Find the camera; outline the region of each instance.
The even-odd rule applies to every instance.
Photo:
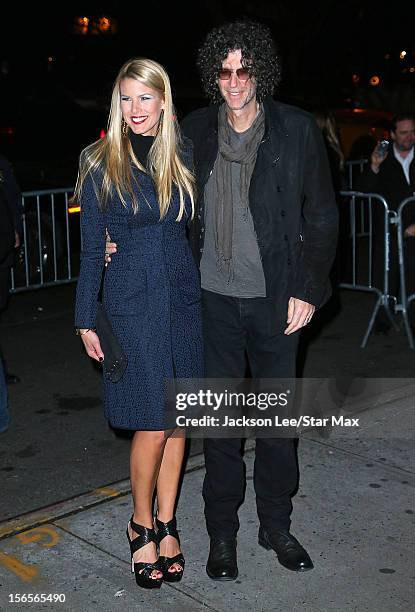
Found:
[[[381,156],[384,157],[388,151],[389,143],[389,141],[385,139],[384,139],[379,142],[376,153]]]

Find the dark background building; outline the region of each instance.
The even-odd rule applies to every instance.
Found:
[[[270,26],[278,42],[283,68],[283,79],[278,96],[284,101],[310,109],[322,106],[333,109],[371,109],[394,112],[415,109],[415,46],[413,39],[414,7],[410,1],[382,7],[376,2],[317,0],[313,3],[268,0],[207,0],[170,3],[153,0],[149,3],[93,2],[47,5],[21,10],[10,6],[2,10],[0,45],[0,148],[12,161],[24,188],[58,186],[74,181],[78,154],[82,148],[97,138],[105,127],[112,82],[121,64],[130,57],[140,55],[152,57],[165,65],[171,77],[179,117],[205,102],[201,91],[195,64],[196,50],[208,30],[223,21],[243,17],[258,19]]]

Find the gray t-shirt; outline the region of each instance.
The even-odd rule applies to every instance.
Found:
[[[217,196],[216,183],[216,162],[206,185],[204,194],[205,204],[205,231],[204,248],[201,261],[201,284],[203,289],[224,295],[243,298],[266,297],[265,279],[252,217],[250,210],[244,211],[240,199],[240,164],[233,162],[231,166],[233,206],[233,223],[232,244],[233,276],[229,282],[226,270],[218,270],[214,236],[215,220],[215,200]],[[241,133],[231,130],[231,144],[240,142],[240,139],[246,139],[250,137],[251,128]]]

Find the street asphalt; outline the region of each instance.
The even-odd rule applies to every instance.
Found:
[[[192,438],[177,514],[186,562],[184,580],[174,585],[165,583],[158,593],[137,588],[130,570],[125,528],[132,511],[128,474],[129,436],[109,428],[102,416],[100,372],[83,353],[72,326],[74,285],[69,285],[14,295],[0,325],[0,343],[10,372],[20,375],[21,382],[9,387],[11,426],[0,438],[0,611],[13,609],[88,611],[93,610],[182,611],[215,610],[343,612],[353,611],[390,612],[414,609],[414,470],[414,377],[415,351],[410,350],[404,332],[392,330],[387,336],[371,336],[367,348],[359,348],[373,305],[372,296],[345,290],[318,314],[302,337],[298,369],[307,384],[324,379],[349,391],[340,408],[359,419],[359,428],[316,428],[301,431],[298,451],[301,484],[293,500],[292,531],[308,550],[316,566],[311,572],[296,574],[279,565],[275,554],[257,546],[258,525],[252,479],[255,441],[248,440],[245,456],[247,471],[246,499],[240,510],[241,527],[238,536],[239,578],[234,582],[212,582],[205,573],[208,545],[201,492],[204,469],[201,440]]]

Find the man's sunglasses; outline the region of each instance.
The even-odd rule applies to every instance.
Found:
[[[249,69],[244,67],[234,70],[221,68],[218,73],[219,80],[230,80],[232,73],[236,73],[237,78],[241,81],[247,81],[251,77],[251,73]]]

